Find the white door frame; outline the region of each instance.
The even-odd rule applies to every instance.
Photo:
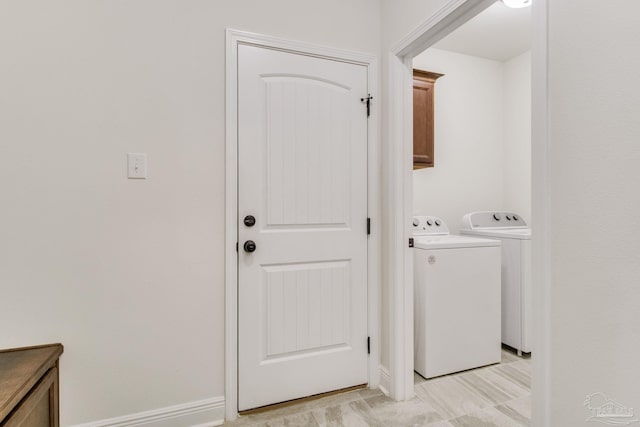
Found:
[[[238,125],[237,118],[237,83],[238,45],[246,44],[322,58],[342,61],[366,66],[368,71],[368,86],[374,99],[368,124],[368,212],[372,226],[368,241],[368,330],[371,341],[369,360],[369,387],[376,389],[379,385],[379,376],[380,316],[379,301],[380,235],[381,227],[380,223],[379,182],[380,159],[378,137],[378,111],[376,99],[378,92],[377,56],[319,46],[229,29],[226,31],[226,137],[225,232],[225,412],[227,421],[236,419],[238,414],[238,365],[237,361],[238,329],[238,295],[237,291],[238,269],[238,253],[236,249],[238,231],[237,212],[238,157],[237,146]],[[363,115],[367,111],[363,105]]]
[[[437,12],[393,47],[388,54],[388,81],[385,114],[387,126],[384,158],[388,166],[387,201],[384,214],[388,225],[388,266],[385,282],[389,287],[390,370],[390,395],[397,400],[407,400],[414,396],[413,363],[413,254],[407,245],[411,233],[411,218],[413,213],[412,164],[413,139],[412,68],[413,58],[495,2],[497,0],[450,0]],[[533,5],[532,87],[532,192],[534,238],[533,243],[534,323],[534,339],[535,351],[532,382],[533,388],[533,421],[535,426],[549,426],[550,367],[549,360],[550,331],[549,320],[549,274],[550,258],[548,229],[550,205],[547,176],[548,153],[547,28],[547,0],[536,0]]]

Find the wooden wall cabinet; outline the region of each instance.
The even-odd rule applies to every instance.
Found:
[[[413,169],[419,169],[434,166],[434,95],[435,81],[444,74],[436,73],[414,69],[413,72],[413,124]]]
[[[42,346],[7,350],[0,350],[0,427],[59,427],[59,385],[58,360],[63,351],[63,347],[60,343]]]

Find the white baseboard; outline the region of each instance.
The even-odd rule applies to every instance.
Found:
[[[224,396],[214,398],[193,402],[132,414],[114,418],[96,421],[74,426],[72,427],[131,427],[135,426],[154,427],[210,427],[224,424],[225,408]]]
[[[384,366],[380,365],[379,367],[380,377],[380,383],[379,387],[382,392],[386,395],[389,396],[390,394],[389,389],[390,391],[390,374],[388,370]]]

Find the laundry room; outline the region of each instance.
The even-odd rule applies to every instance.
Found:
[[[437,378],[451,374],[450,381],[478,393],[489,393],[500,386],[495,380],[500,376],[509,378],[513,390],[530,394],[529,381],[519,381],[530,373],[531,337],[531,278],[530,255],[531,191],[531,7],[511,8],[507,2],[497,2],[413,59],[413,100],[414,122],[413,173],[414,301],[414,362],[417,395],[446,394],[447,385]]]
[[[441,74],[433,83],[433,134],[415,132],[418,123],[414,122],[414,138],[413,207],[415,215],[436,215],[444,220],[453,234],[458,232],[465,214],[475,211],[507,210],[521,215],[528,224],[531,219],[531,101],[530,7],[515,9],[506,7],[501,1],[496,3],[421,54],[414,58],[414,69]],[[430,164],[421,164],[415,161],[419,155],[417,144],[426,144],[415,139],[420,137],[433,140],[429,147],[432,151]]]

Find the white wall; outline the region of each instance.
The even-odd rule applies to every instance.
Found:
[[[381,4],[382,8],[381,18],[382,32],[382,40],[381,40],[383,51],[387,52],[405,37],[429,18],[450,2],[449,0],[382,0]]]
[[[428,49],[413,59],[414,68],[445,74],[435,83],[435,167],[415,170],[413,191],[414,215],[437,215],[446,222],[453,234],[459,231],[463,215],[471,211],[504,209],[503,98],[503,62],[496,61],[437,49]]]
[[[66,346],[61,362],[61,419],[65,426],[224,395],[224,345],[224,80],[226,27],[377,54],[379,50],[380,3],[372,0],[329,0],[321,2],[290,0],[181,1],[177,0],[65,0],[56,2],[27,0],[16,2],[0,1],[0,188],[2,211],[0,226],[0,326],[0,348],[60,341]],[[149,180],[126,180],[126,152],[148,152]]]
[[[527,220],[531,220],[531,91],[530,52],[525,53],[505,62],[497,61],[431,48],[414,58],[414,67],[446,74],[435,82],[435,167],[414,171],[414,215],[431,214],[442,217],[454,233],[458,233],[463,215],[469,212],[483,210],[507,210],[517,212]]]
[[[532,219],[531,212],[531,52],[526,52],[503,63],[503,136],[504,154],[503,161],[504,209],[510,211],[518,213],[530,224]]]
[[[637,361],[640,347],[640,194],[638,190],[640,153],[640,92],[637,87],[640,58],[638,53],[640,3],[633,0],[622,0],[615,3],[573,0],[547,0],[549,33],[548,77],[549,81],[549,101],[548,186],[545,196],[549,202],[550,243],[547,254],[550,260],[550,343],[550,384],[551,426],[583,426],[590,413],[583,405],[586,395],[603,391],[610,398],[634,409],[637,415],[640,408],[640,369]]]

